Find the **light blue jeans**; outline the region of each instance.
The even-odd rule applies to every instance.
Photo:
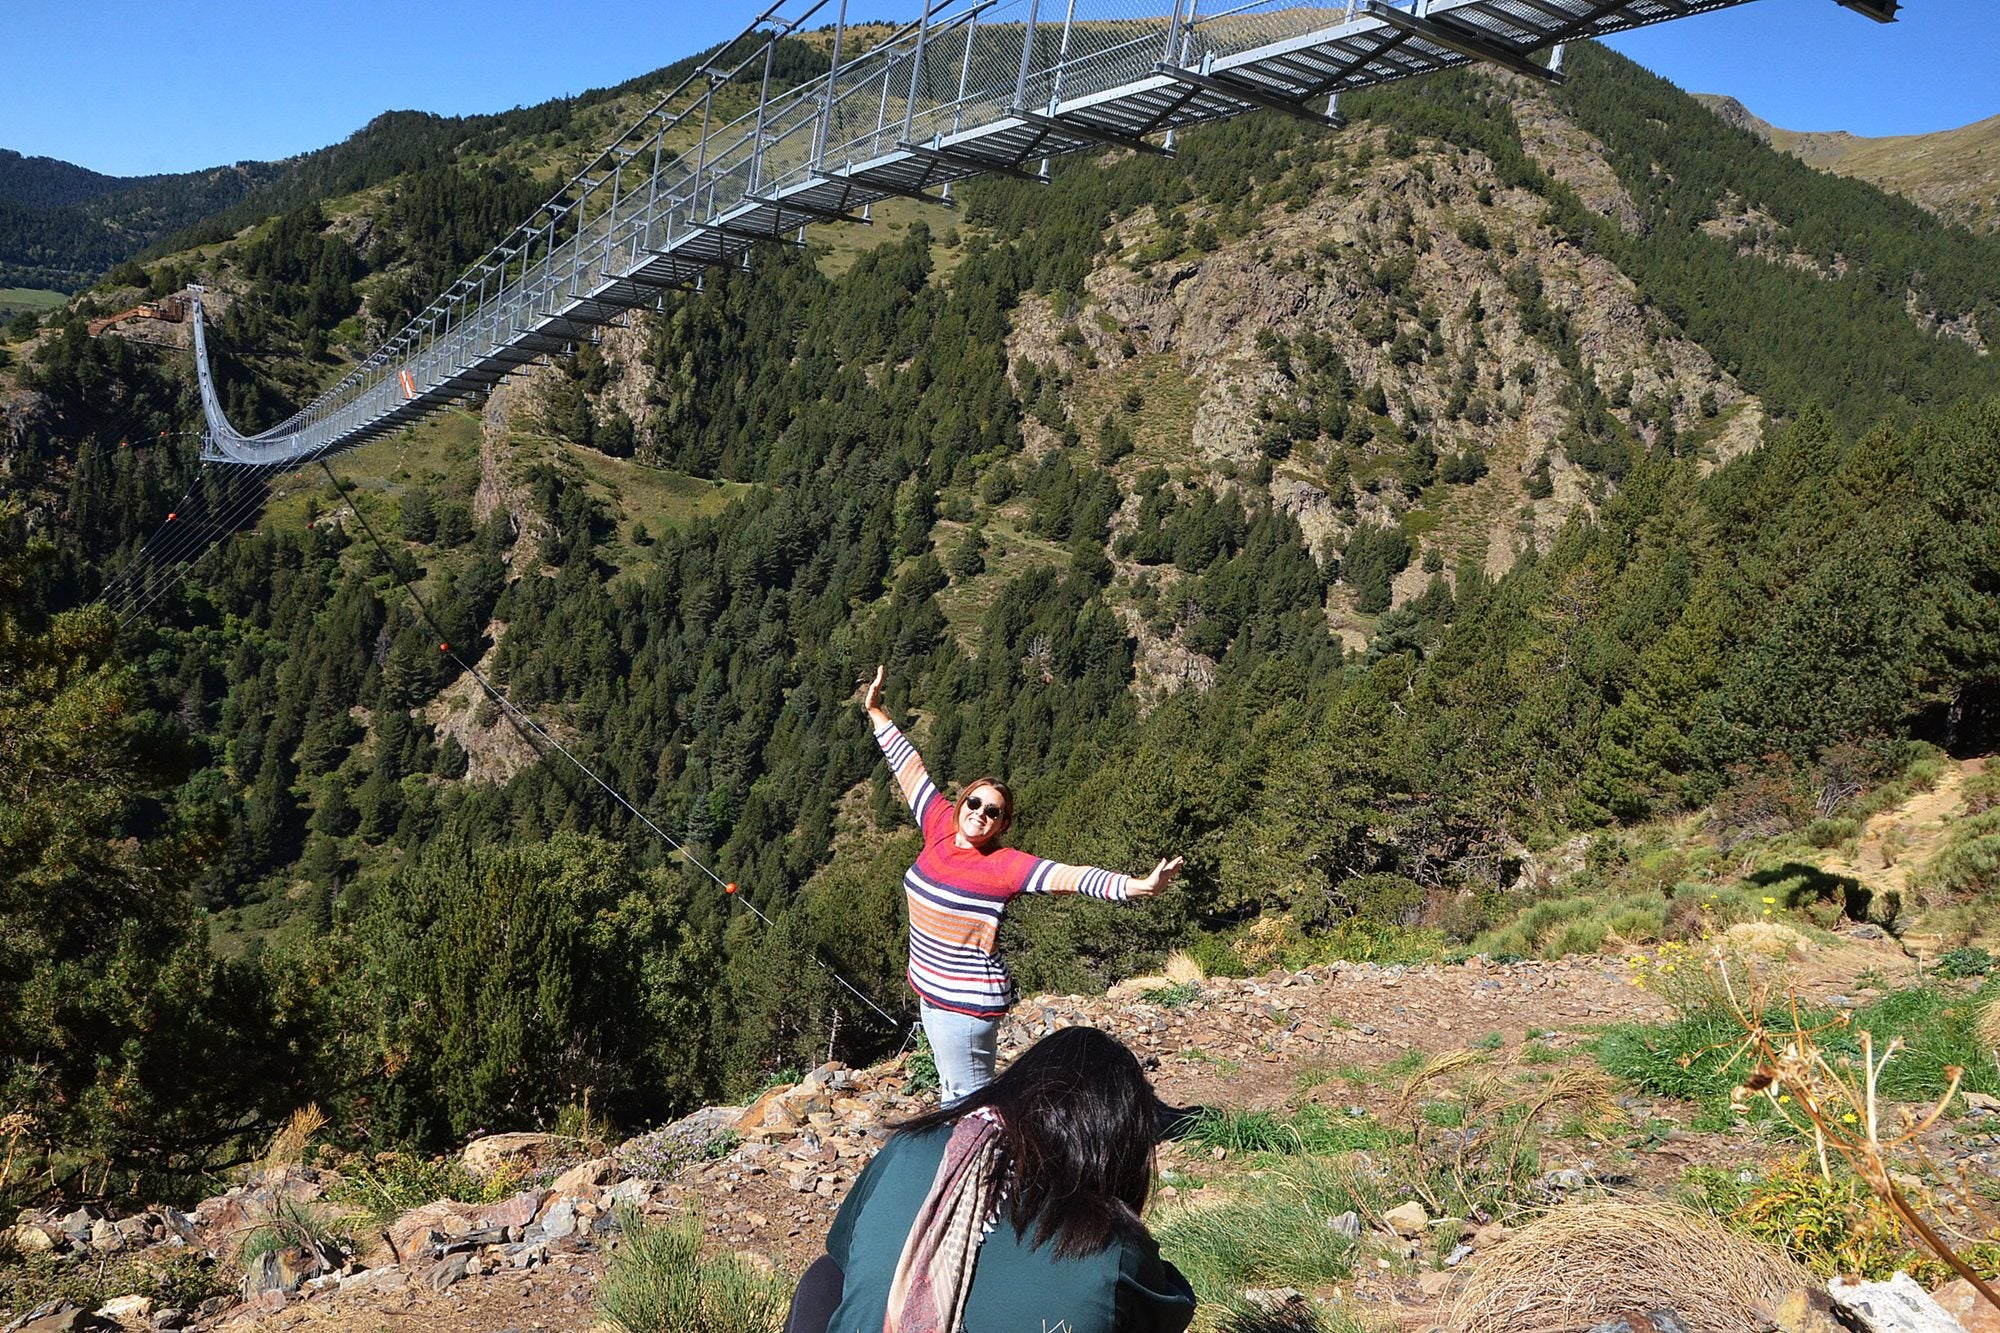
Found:
[[[948,1107],[986,1086],[993,1079],[997,1055],[998,1020],[961,1014],[921,1003],[921,1017],[938,1073],[941,1106]]]

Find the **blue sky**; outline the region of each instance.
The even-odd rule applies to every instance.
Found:
[[[0,147],[63,159],[115,176],[191,170],[248,158],[278,158],[339,142],[384,109],[420,109],[446,114],[492,112],[623,81],[733,34],[762,8],[733,0],[586,0],[556,6],[511,0],[317,3],[276,0],[0,0],[0,67],[8,72],[0,103]],[[1771,123],[1794,129],[1845,129],[1870,136],[1950,128],[2000,113],[2000,80],[1991,53],[2000,50],[2000,4],[1992,0],[1906,0],[1899,23],[1879,26],[1827,0],[1757,0],[1734,10],[1677,21],[1621,37],[1613,45],[1691,91],[1730,93]],[[855,16],[914,12],[910,0],[850,1]]]

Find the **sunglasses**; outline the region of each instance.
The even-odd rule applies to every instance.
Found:
[[[983,801],[976,795],[970,795],[963,798],[961,804],[963,809],[969,813],[978,814],[984,811],[994,820],[1006,820],[1007,814],[1004,804],[997,800],[991,799]]]

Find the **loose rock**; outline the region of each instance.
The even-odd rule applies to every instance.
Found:
[[[1395,1234],[1411,1240],[1425,1235],[1430,1224],[1430,1218],[1421,1204],[1415,1201],[1410,1201],[1390,1210],[1383,1215],[1384,1222]]]
[[[1899,1270],[1888,1282],[1849,1283],[1837,1276],[1828,1283],[1828,1293],[1847,1324],[1866,1333],[1966,1333],[1960,1323],[1910,1277]]]

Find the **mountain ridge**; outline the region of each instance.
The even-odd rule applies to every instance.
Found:
[[[1844,130],[1804,131],[1780,128],[1756,116],[1735,97],[1724,94],[1692,94],[1726,122],[1743,129],[1816,168],[1860,179],[1909,198],[1945,220],[1987,233],[2000,228],[2000,113],[1951,129],[1904,135],[1863,136]]]

